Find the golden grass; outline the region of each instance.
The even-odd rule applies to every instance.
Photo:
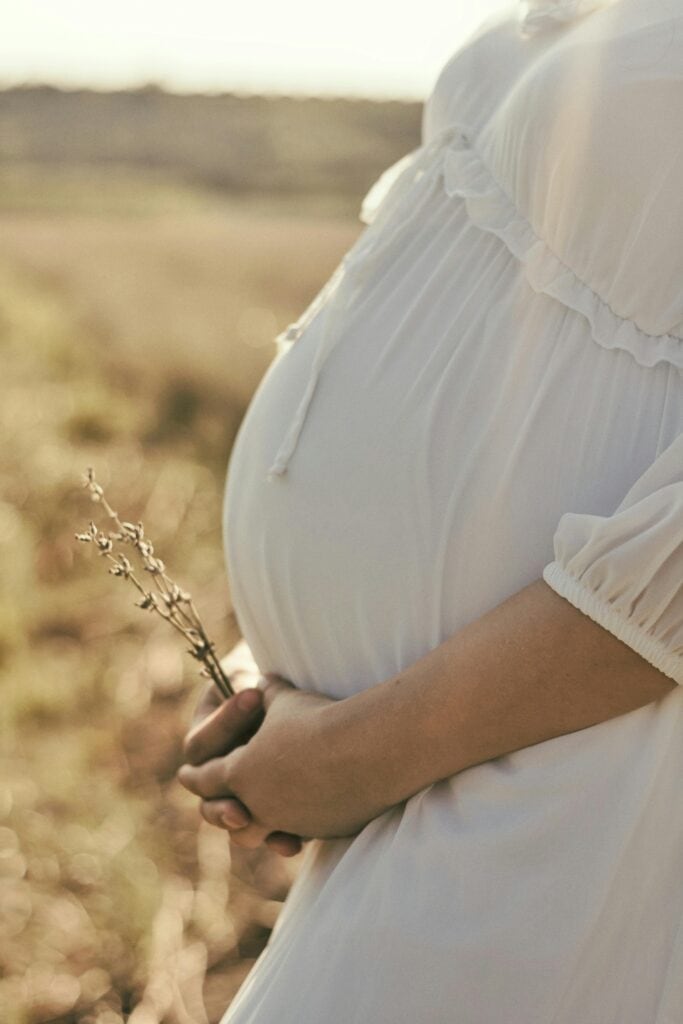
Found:
[[[305,307],[359,232],[353,221],[238,210],[222,204],[209,209],[129,217],[77,212],[61,215],[7,212],[0,216],[0,356],[2,364],[0,515],[0,720],[2,730],[0,816],[0,998],[3,1024],[191,1024],[217,1021],[266,938],[296,866],[262,853],[230,856],[227,838],[200,822],[194,800],[174,781],[183,733],[203,681],[168,626],[134,608],[130,593],[108,579],[97,556],[72,538],[91,511],[79,475],[91,463],[113,503],[130,519],[142,518],[176,579],[193,592],[210,635],[225,652],[237,638],[221,551],[220,504],[229,449],[249,397],[272,355],[272,337]]]

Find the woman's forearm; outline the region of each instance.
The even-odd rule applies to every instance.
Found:
[[[392,679],[337,704],[330,712],[337,719],[333,732],[356,784],[371,786],[382,803],[397,803],[436,781],[498,756],[611,719],[664,697],[677,684],[562,598],[540,579],[467,626]]]

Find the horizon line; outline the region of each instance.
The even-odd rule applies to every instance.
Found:
[[[320,92],[273,89],[254,90],[250,88],[230,87],[191,87],[175,86],[157,79],[141,79],[118,83],[79,83],[68,80],[33,78],[5,79],[0,75],[0,93],[15,90],[48,89],[64,93],[87,92],[106,94],[123,93],[156,92],[172,96],[215,98],[230,96],[241,99],[257,98],[272,99],[317,100],[412,104],[424,102],[425,96],[412,93],[400,94],[394,93],[328,91],[323,88]]]

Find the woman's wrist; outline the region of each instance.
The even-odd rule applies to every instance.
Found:
[[[402,802],[436,780],[438,775],[425,740],[425,731],[428,727],[424,713],[424,701],[415,698],[407,681],[397,677],[350,697],[333,703],[323,710],[329,745],[337,770],[345,773],[351,786],[365,793],[369,801],[383,810]]]

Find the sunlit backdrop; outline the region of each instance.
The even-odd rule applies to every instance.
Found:
[[[346,0],[332,4],[327,0],[259,0],[247,3],[201,0],[192,3],[169,0],[120,0],[112,4],[94,3],[90,0],[25,0],[9,5],[3,15],[0,39],[0,84],[24,79],[110,87],[154,80],[174,90],[239,90],[421,98],[445,60],[477,22],[506,3],[502,0],[428,0],[409,4],[395,0]]]

